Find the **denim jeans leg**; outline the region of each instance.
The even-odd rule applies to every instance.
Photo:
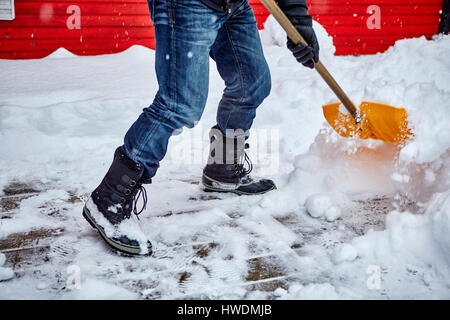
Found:
[[[226,87],[217,112],[217,123],[223,134],[229,134],[230,129],[242,131],[247,136],[256,114],[256,109],[270,93],[271,87],[270,71],[264,56],[255,18],[251,7],[246,0],[243,5],[229,18],[219,31],[211,52],[211,56],[216,62],[220,75],[224,79]]]
[[[144,177],[148,179],[154,176],[161,160],[165,156],[170,136],[177,130],[185,126],[191,128],[200,118],[204,109],[208,92],[209,70],[209,54],[218,32],[224,21],[224,15],[211,10],[199,0],[150,0],[149,5],[154,22],[156,46],[156,71],[159,89],[152,104],[145,109],[128,131],[124,140],[124,151],[133,160],[144,165],[145,169]]]

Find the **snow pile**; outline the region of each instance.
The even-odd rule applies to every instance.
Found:
[[[261,34],[261,39],[263,44],[270,45],[275,45],[283,48],[286,46],[287,38],[285,31],[281,27],[272,15],[270,15],[264,24],[264,30]],[[331,36],[329,36],[327,32],[320,24],[313,20],[313,26],[320,45],[320,57],[331,57],[335,54],[336,49],[333,44],[333,40]]]
[[[448,265],[450,265],[450,191],[442,194],[436,194],[428,209],[428,215],[431,215],[432,223],[432,233],[434,239],[441,249],[443,253],[448,260]]]
[[[379,261],[383,264],[407,269],[405,271],[417,273],[421,277],[424,284],[429,287],[440,287],[445,293],[450,287],[450,280],[448,276],[450,271],[450,192],[436,194],[430,202],[424,215],[420,215],[395,211],[389,214],[386,223],[386,230],[369,233],[361,237],[353,239],[352,244],[358,256],[367,260]],[[446,299],[450,296],[446,294]]]
[[[450,263],[450,237],[449,233],[450,229],[450,192],[440,194],[436,194],[430,202],[426,212],[422,215],[413,214],[408,212],[402,212],[394,211],[387,217],[386,226],[386,230],[378,232],[374,232],[355,239],[353,241],[359,256],[366,256],[370,255],[383,256],[395,256],[400,254],[401,259],[408,255],[412,256],[423,265],[434,266],[441,270],[443,275],[448,275]]]
[[[68,299],[91,300],[131,300],[138,299],[138,296],[129,291],[122,288],[113,284],[109,284],[97,279],[90,278],[83,281],[80,286],[79,290],[72,291],[68,297]]]
[[[328,221],[330,222],[335,220],[341,216],[341,209],[333,204],[332,200],[328,195],[324,194],[316,194],[309,196],[305,203],[306,208],[308,212],[312,217],[316,218],[320,218],[324,217]]]
[[[356,250],[352,245],[348,244],[343,244],[338,246],[337,247],[333,254],[332,259],[335,264],[339,264],[346,261],[354,261],[357,257],[358,255]]]
[[[336,292],[335,287],[328,283],[317,284],[313,284],[303,285],[297,284],[290,286],[288,291],[281,289],[277,289],[274,294],[280,295],[282,300],[296,300],[300,299],[305,300],[313,300],[317,299],[324,300],[334,300],[343,298]]]
[[[450,134],[447,129],[450,118],[447,104],[442,102],[450,100],[450,91],[447,84],[448,78],[447,72],[450,68],[450,62],[446,58],[450,48],[448,36],[441,36],[432,41],[427,41],[424,37],[417,39],[398,41],[396,46],[388,50],[380,62],[383,66],[382,71],[395,82],[402,81],[403,88],[400,92],[396,92],[396,99],[391,99],[396,103],[397,98],[399,104],[407,108],[408,117],[415,134],[414,140],[402,149],[401,159],[405,161],[413,161],[418,163],[431,162],[443,155],[450,147]],[[408,59],[417,61],[412,68]],[[405,59],[394,59],[403,54]]]
[[[14,278],[14,273],[12,269],[10,268],[3,267],[4,263],[5,265],[6,258],[4,254],[0,253],[0,282],[3,281],[9,280],[13,278]]]

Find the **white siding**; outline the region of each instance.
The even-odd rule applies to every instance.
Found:
[[[15,18],[14,5],[14,0],[0,0],[0,20],[12,20]]]

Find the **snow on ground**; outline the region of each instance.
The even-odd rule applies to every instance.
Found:
[[[265,175],[277,181],[278,189],[264,196],[251,197],[206,193],[199,186],[201,170],[206,160],[208,130],[214,123],[216,107],[224,85],[212,63],[210,94],[202,121],[194,128],[172,138],[168,153],[152,185],[148,185],[149,203],[139,222],[156,247],[154,256],[133,258],[118,255],[107,247],[81,216],[82,203],[104,175],[124,134],[143,108],[150,103],[157,89],[153,51],[137,46],[118,54],[92,57],[76,57],[62,48],[44,59],[23,61],[0,60],[0,191],[0,298],[101,299],[259,298],[266,299],[364,298],[368,299],[413,298],[450,298],[450,169],[450,115],[448,111],[450,70],[450,38],[442,37],[429,41],[423,38],[403,40],[383,54],[357,57],[334,57],[332,40],[320,26],[315,25],[321,46],[321,59],[355,102],[369,100],[406,108],[415,138],[402,146],[379,142],[344,139],[332,131],[323,118],[321,105],[337,100],[316,73],[298,65],[285,46],[285,35],[270,17],[261,36],[273,79],[272,93],[259,109],[250,140],[255,175]]]

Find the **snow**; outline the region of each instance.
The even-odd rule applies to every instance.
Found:
[[[86,203],[87,208],[98,225],[99,225],[104,229],[105,233],[108,238],[120,238],[121,236],[125,236],[132,240],[138,241],[140,248],[140,252],[144,255],[148,253],[147,241],[149,241],[145,234],[142,231],[137,221],[132,217],[128,219],[125,219],[120,223],[116,225],[113,225],[99,212],[97,207],[91,198],[89,198]]]
[[[449,192],[446,193],[436,194],[428,210],[428,214],[432,216],[432,231],[433,237],[447,258],[450,259],[450,196]]]
[[[274,293],[281,295],[282,299],[289,300],[302,299],[311,300],[315,299],[328,300],[335,300],[340,298],[340,295],[336,291],[334,287],[328,283],[324,283],[320,284],[310,284],[305,286],[298,284],[292,285],[287,293],[282,290]]]
[[[335,264],[339,264],[346,261],[352,261],[356,259],[357,257],[357,252],[355,248],[350,244],[345,243],[341,245],[337,246],[333,254],[332,259]]]
[[[335,57],[332,39],[321,26],[314,22],[321,49],[321,60],[356,104],[365,100],[406,108],[415,138],[400,146],[378,141],[346,139],[336,134],[324,120],[321,105],[337,101],[334,95],[315,72],[299,65],[285,47],[286,36],[271,16],[260,34],[273,81],[272,93],[259,108],[250,137],[250,155],[254,165],[254,176],[264,175],[276,181],[278,189],[263,196],[248,197],[203,192],[198,183],[207,158],[209,128],[215,124],[215,112],[223,90],[223,82],[211,62],[210,92],[203,118],[196,127],[171,138],[168,153],[151,185],[147,185],[148,207],[140,216],[141,237],[152,239],[154,256],[131,258],[113,253],[81,216],[82,207],[109,167],[115,148],[121,144],[125,133],[144,107],[151,102],[157,89],[153,51],[136,45],[119,54],[80,58],[61,48],[43,60],[0,60],[0,101],[0,190],[6,190],[15,184],[31,186],[37,192],[15,195],[2,191],[0,218],[0,280],[0,298],[100,299],[181,299],[186,298],[261,299],[369,299],[450,299],[450,139],[449,124],[450,37],[441,35],[430,41],[423,38],[402,40],[383,54],[354,57]],[[38,229],[51,230],[50,235],[24,243],[45,253],[23,253],[22,262],[11,264],[9,249],[2,249],[12,237]],[[69,270],[80,270],[79,288],[71,289],[66,283],[72,274]],[[9,201],[17,201],[17,206],[7,209],[2,206]]]
[[[366,259],[383,261],[383,264],[388,264],[397,269],[404,268],[400,271],[411,273],[422,281],[422,285],[428,288],[435,298],[449,298],[448,291],[450,287],[450,261],[449,248],[450,238],[448,234],[450,208],[449,203],[449,192],[445,194],[438,194],[433,197],[426,212],[422,215],[413,214],[408,212],[393,211],[388,215],[386,223],[386,230],[370,233],[352,240],[352,244],[356,251],[358,256]],[[435,295],[440,286],[444,295]],[[410,299],[415,294],[409,294]],[[411,287],[416,286],[412,283]]]
[[[118,286],[106,283],[97,279],[90,278],[85,280],[79,290],[73,290],[67,298],[70,299],[77,299],[100,300],[108,300],[115,299],[126,300],[137,299],[139,296],[131,292]]]
[[[12,269],[10,268],[3,267],[4,263],[5,265],[6,258],[4,254],[0,253],[0,282],[12,279],[14,277],[14,273]]]
[[[341,216],[341,209],[334,205],[331,199],[328,195],[324,194],[313,194],[306,199],[305,206],[307,211],[312,217],[317,218],[324,218],[328,221],[333,221]]]

